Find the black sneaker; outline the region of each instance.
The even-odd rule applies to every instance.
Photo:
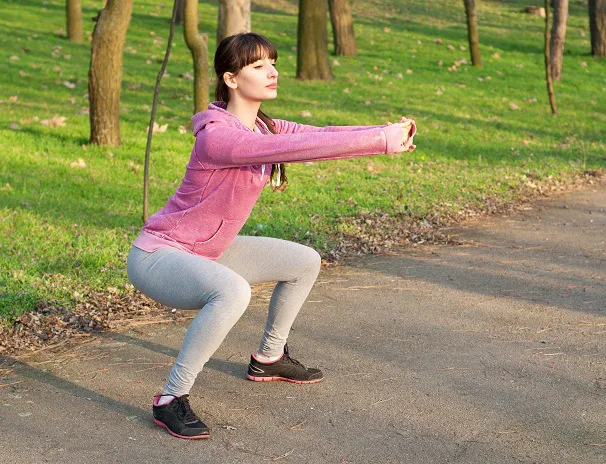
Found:
[[[179,397],[175,397],[170,403],[160,406],[157,404],[162,394],[154,396],[153,409],[154,423],[166,429],[173,436],[186,439],[193,439],[208,438],[210,435],[210,430],[196,415],[192,410],[189,403],[188,395],[186,394]]]
[[[315,383],[323,380],[323,374],[319,369],[311,368],[307,368],[302,364],[289,356],[287,345],[284,345],[284,355],[277,361],[270,363],[264,363],[259,361],[251,354],[251,361],[248,367],[247,378],[254,381],[269,381],[280,380],[300,384]]]

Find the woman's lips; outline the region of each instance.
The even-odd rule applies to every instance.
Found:
[[[277,84],[273,84],[266,86],[268,88],[275,89],[277,88]]]

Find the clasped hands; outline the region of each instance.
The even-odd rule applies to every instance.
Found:
[[[412,152],[416,147],[413,139],[416,132],[416,125],[414,120],[404,117],[402,117],[398,123],[401,127],[404,132],[402,143],[404,149],[401,151],[405,151]],[[387,122],[387,125],[392,125],[392,122]]]

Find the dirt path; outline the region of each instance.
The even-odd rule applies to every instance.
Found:
[[[470,243],[460,247],[426,247],[404,250],[389,256],[366,257],[322,273],[289,339],[293,356],[325,370],[327,379],[318,385],[298,386],[281,383],[257,384],[244,379],[245,364],[262,331],[268,290],[260,293],[201,375],[192,391],[192,405],[213,429],[213,439],[196,443],[172,438],[150,421],[150,398],[163,385],[186,328],[185,323],[148,326],[122,333],[108,333],[61,355],[39,355],[18,361],[6,358],[0,360],[0,462],[27,463],[49,462],[126,463],[162,462],[205,463],[305,462],[312,463],[503,463],[606,462],[606,186],[602,186],[536,204],[516,217],[497,217],[454,231]]]

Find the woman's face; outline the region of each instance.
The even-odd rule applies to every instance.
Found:
[[[263,58],[246,66],[240,70],[238,74],[226,76],[226,82],[232,90],[238,93],[240,97],[247,100],[260,101],[277,98],[277,79],[279,74],[275,66],[275,60],[268,58]]]

